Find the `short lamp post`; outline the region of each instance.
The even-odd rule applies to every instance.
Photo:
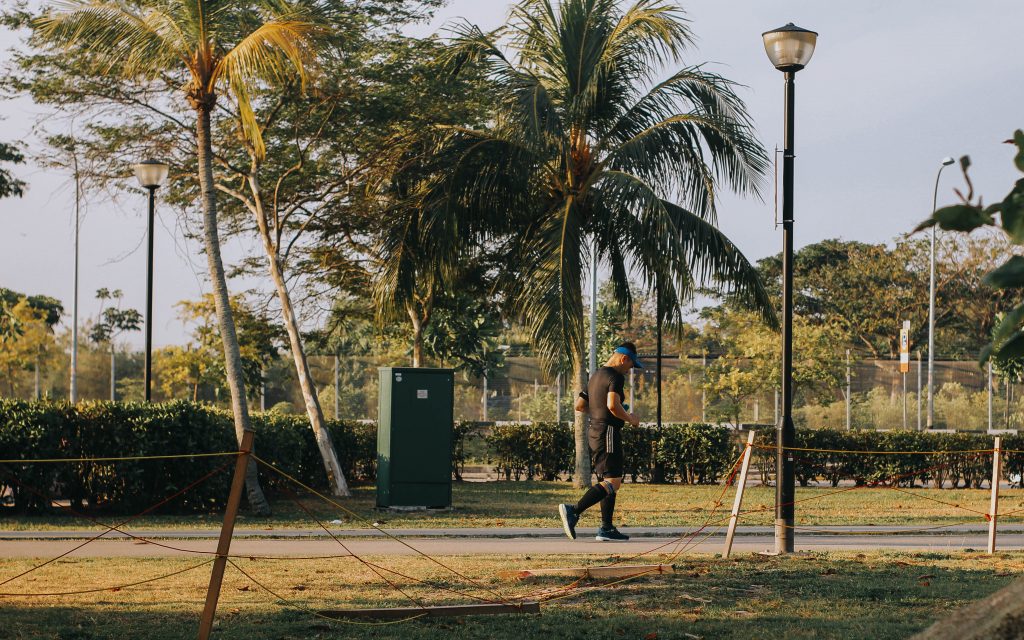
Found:
[[[793,305],[793,215],[795,91],[795,73],[805,67],[813,55],[818,33],[789,24],[763,34],[765,50],[774,67],[783,72],[785,79],[785,141],[783,171],[783,312],[782,335],[782,379],[781,384],[782,410],[777,429],[777,452],[775,541],[777,554],[794,552],[795,474],[792,448],[795,443],[795,428],[792,415],[793,406],[792,355]]]
[[[147,159],[133,166],[135,175],[140,185],[148,191],[148,242],[147,285],[145,323],[145,349],[144,384],[145,402],[151,402],[152,372],[152,304],[153,278],[154,262],[154,229],[155,207],[155,192],[165,182],[169,169],[168,165],[157,160]]]

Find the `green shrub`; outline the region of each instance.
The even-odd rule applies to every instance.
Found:
[[[678,480],[685,484],[717,484],[723,475],[729,472],[738,455],[731,431],[725,427],[694,423],[678,425],[664,425],[659,433],[656,428],[650,429],[654,438],[654,459],[663,465],[666,481]],[[626,450],[627,457],[632,452]]]
[[[542,422],[533,424],[518,423],[494,426],[486,437],[489,462],[495,466],[497,472],[507,480],[533,479],[537,477],[546,480],[557,480],[564,474],[570,474],[573,469],[574,444],[572,426],[565,423]]]
[[[155,404],[97,402],[72,406],[65,402],[29,402],[0,399],[0,450],[4,459],[135,457],[235,451],[237,445],[230,413],[190,402]],[[72,509],[135,514],[222,466],[219,472],[160,507],[156,512],[196,512],[222,508],[229,487],[232,457],[185,457],[159,460],[130,460],[0,465],[0,496],[9,489],[13,510],[23,513],[49,510],[47,497],[68,499]],[[305,483],[319,489],[326,488],[326,474],[306,417],[266,413],[251,416],[257,435],[254,453]],[[374,478],[376,459],[376,434],[374,425],[336,421],[327,422],[345,475],[349,482]],[[261,477],[268,491],[282,486],[283,479],[273,472],[261,471]]]
[[[843,481],[850,481],[859,486],[878,484],[885,486],[913,486],[930,483],[936,488],[979,487],[991,476],[991,456],[968,453],[947,454],[929,452],[985,450],[992,447],[992,438],[986,435],[963,433],[933,433],[910,431],[852,431],[825,429],[801,429],[796,432],[796,447],[817,451],[794,451],[795,474],[802,487],[820,479],[836,486]],[[775,476],[775,452],[769,448],[775,445],[775,430],[768,429],[758,432],[755,461],[764,479]],[[1010,464],[1004,465],[1008,474],[1010,468],[1024,467],[1024,460],[1008,459]],[[866,453],[875,452],[911,452],[903,454]]]

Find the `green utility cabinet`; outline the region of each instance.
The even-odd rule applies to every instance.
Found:
[[[451,506],[451,464],[454,409],[454,371],[449,369],[397,368],[379,368],[378,460],[377,471],[377,506],[382,507],[418,507],[445,508]]]

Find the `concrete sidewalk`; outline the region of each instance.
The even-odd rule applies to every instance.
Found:
[[[374,530],[358,529],[331,530],[344,544],[327,537],[322,530],[237,530],[230,552],[237,556],[343,556],[352,553],[360,555],[413,555],[419,552],[431,555],[484,555],[609,554],[672,553],[682,547],[685,554],[720,554],[724,539],[724,528],[719,526],[696,534],[695,529],[665,528],[623,528],[633,538],[627,543],[605,543],[594,541],[595,528],[580,528],[577,541],[569,541],[559,529],[492,528],[488,529],[394,529],[387,532],[404,540],[395,541]],[[848,551],[885,549],[944,552],[986,549],[987,528],[964,525],[922,532],[919,527],[816,527],[813,532],[797,530],[796,549],[812,551],[841,550]],[[215,552],[217,531],[138,530],[131,533],[150,539],[155,543],[128,539],[122,534],[109,534],[72,553],[70,557],[127,557],[190,556]],[[84,540],[97,535],[100,531],[27,531],[0,533],[0,557],[55,557]],[[766,527],[740,527],[734,546],[735,553],[768,551],[774,548],[773,529]],[[1024,526],[1008,524],[999,531],[998,546],[1001,550],[1024,549]]]
[[[475,537],[471,538],[425,538],[407,539],[400,542],[389,539],[347,538],[341,543],[331,539],[282,539],[246,538],[233,540],[231,554],[241,556],[344,556],[350,553],[361,555],[414,555],[418,553],[441,556],[478,555],[529,556],[555,554],[592,555],[670,553],[682,548],[684,555],[721,553],[724,536],[720,532],[709,536],[706,532],[693,537],[636,537],[625,543],[595,542],[592,532],[581,531],[580,538],[573,542],[563,536],[520,538]],[[963,532],[951,535],[923,535],[894,533],[878,536],[840,534],[832,535],[796,535],[796,550],[821,551],[894,550],[944,552],[986,549],[986,533]],[[69,557],[137,557],[194,556],[215,552],[217,540],[211,538],[186,540],[165,540],[160,542],[177,548],[171,549],[140,541],[99,539],[72,553]],[[51,539],[47,540],[0,540],[0,558],[28,557],[41,558],[58,556],[81,542]],[[749,534],[736,538],[733,552],[744,553],[768,551],[775,547],[772,534]],[[1024,549],[1024,533],[1000,535],[998,547],[1002,550]]]
[[[512,527],[477,528],[383,528],[387,534],[372,528],[333,528],[329,529],[334,536],[345,538],[386,538],[388,534],[402,538],[526,539],[564,537],[561,527],[534,528]],[[822,526],[797,527],[797,534],[818,536],[903,534],[908,535],[943,536],[988,533],[987,525],[932,525]],[[92,529],[0,531],[0,540],[69,540],[93,538],[104,530],[97,527]],[[321,529],[266,528],[262,529],[235,528],[234,539],[330,539],[329,535]],[[217,539],[220,529],[191,530],[187,529],[139,529],[124,527],[134,535],[154,539]],[[651,538],[668,539],[689,535],[698,527],[623,527],[623,531],[634,538]],[[738,526],[737,536],[771,536],[775,532],[771,526]],[[999,525],[999,534],[1024,534],[1024,523]],[[596,528],[580,527],[580,537],[593,537],[596,533]],[[131,537],[118,532],[110,532],[103,536],[106,540]],[[721,529],[721,524],[708,529]]]

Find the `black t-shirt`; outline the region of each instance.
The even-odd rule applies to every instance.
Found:
[[[624,399],[624,385],[625,379],[623,375],[611,367],[600,367],[591,377],[588,385],[590,425],[591,430],[603,431],[608,426],[620,427],[624,426],[624,421],[614,416],[608,408],[607,397],[610,392],[614,392],[619,395],[620,401]]]

